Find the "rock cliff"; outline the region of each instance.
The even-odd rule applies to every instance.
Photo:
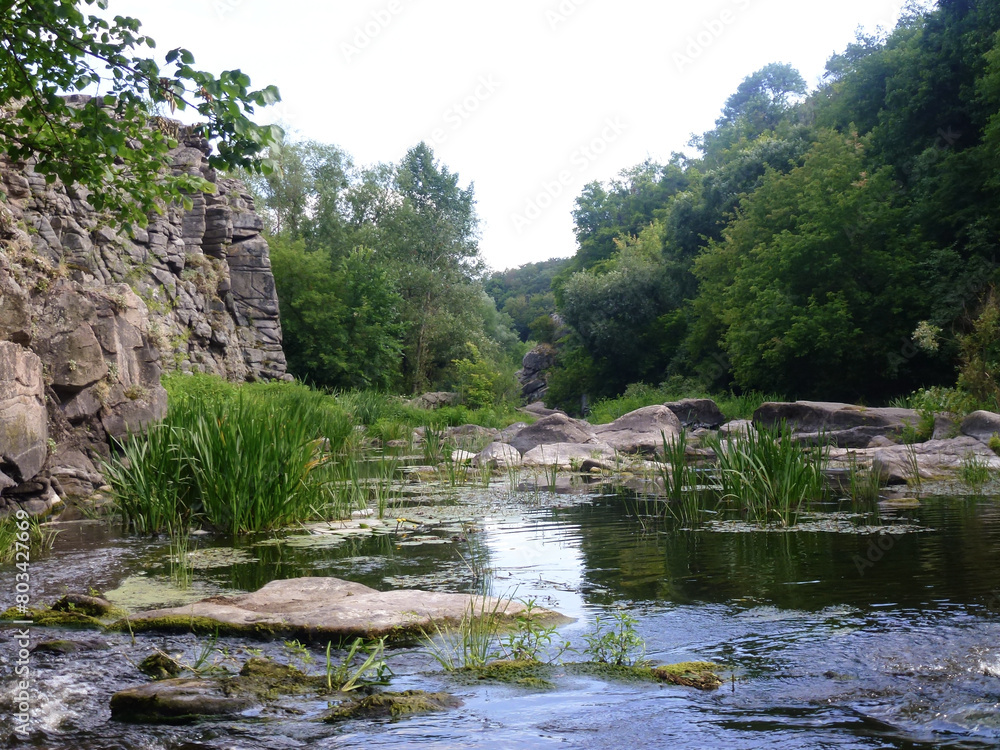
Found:
[[[237,180],[219,178],[207,164],[208,142],[179,128],[179,146],[172,151],[173,171],[198,174],[216,185],[215,193],[193,195],[191,209],[172,206],[131,237],[114,230],[90,207],[85,190],[47,182],[29,166],[0,161],[0,515],[19,506],[41,513],[61,496],[88,495],[101,484],[100,461],[109,454],[109,442],[164,416],[167,396],[160,383],[161,371],[210,372],[234,381],[287,378],[275,290],[267,243],[260,234],[263,224],[245,187]]]

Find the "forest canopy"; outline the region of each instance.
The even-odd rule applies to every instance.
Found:
[[[561,368],[552,376],[552,400],[572,409],[584,393],[593,398],[620,394],[629,383],[683,380],[697,389],[771,392],[793,397],[878,401],[930,385],[955,385],[957,367],[982,397],[999,395],[989,363],[1000,358],[982,353],[983,330],[994,318],[1000,215],[1000,5],[984,0],[941,0],[932,11],[909,10],[890,34],[864,36],[828,61],[825,79],[810,93],[796,70],[776,62],[748,75],[725,104],[713,129],[694,138],[698,158],[675,156],[665,165],[647,161],[606,182],[589,184],[576,201],[577,254],[552,281],[558,312],[570,331],[560,342]]]

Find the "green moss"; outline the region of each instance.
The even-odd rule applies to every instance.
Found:
[[[243,636],[268,639],[289,634],[275,626],[257,623],[248,625],[240,625],[222,622],[209,618],[177,615],[150,618],[130,619],[126,617],[109,624],[106,629],[113,631],[138,633],[145,632],[216,634],[223,636]]]
[[[568,674],[592,676],[603,679],[629,682],[640,681],[648,682],[654,680],[649,666],[644,664],[634,665],[617,665],[596,661],[594,662],[577,662],[564,664],[563,667]]]
[[[252,695],[262,700],[271,699],[279,695],[314,693],[326,688],[325,678],[307,675],[295,667],[263,658],[253,657],[245,663],[238,676],[231,681],[229,686],[232,693]]]
[[[480,668],[467,668],[462,671],[475,676],[479,680],[489,680],[507,683],[535,689],[550,689],[554,687],[553,683],[547,679],[552,670],[550,666],[534,660],[495,660]]]
[[[461,701],[446,693],[429,693],[417,690],[398,692],[388,692],[375,694],[346,702],[336,707],[324,717],[324,722],[331,723],[352,719],[363,719],[391,717],[395,718],[410,714],[434,711],[440,711],[461,706]]]
[[[159,650],[142,660],[137,666],[140,671],[156,680],[168,679],[179,676],[183,670],[182,665],[174,659],[160,651]]]
[[[124,617],[128,614],[125,609],[118,607],[99,597],[71,594],[63,597],[51,606],[52,610],[62,612],[76,612],[96,618],[112,618],[116,619]]]
[[[719,667],[709,662],[693,661],[655,667],[651,671],[653,676],[658,680],[672,684],[694,687],[701,689],[715,689],[722,685],[722,679],[713,671]]]
[[[77,611],[63,612],[47,608],[33,608],[21,613],[15,606],[0,614],[0,620],[17,620],[32,621],[35,626],[46,627],[89,628],[102,629],[105,625],[96,618]]]

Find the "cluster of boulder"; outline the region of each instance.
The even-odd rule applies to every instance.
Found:
[[[449,435],[453,438],[472,437],[488,441],[488,445],[477,453],[457,451],[452,458],[471,461],[475,465],[502,469],[514,466],[558,466],[562,468],[606,468],[612,465],[619,454],[650,456],[663,452],[665,441],[671,442],[686,429],[701,433],[721,426],[725,420],[717,405],[711,399],[688,399],[680,401],[644,407],[624,415],[609,424],[593,425],[586,421],[572,418],[560,411],[547,409],[538,402],[527,407],[525,411],[540,418],[532,424],[520,422],[498,431],[469,425],[452,430]]]
[[[166,394],[159,381],[162,370],[214,373],[234,381],[287,378],[275,289],[262,222],[244,185],[234,180],[220,179],[208,165],[209,143],[175,123],[179,144],[171,153],[173,172],[200,176],[215,186],[215,193],[192,195],[190,209],[173,204],[130,237],[112,227],[90,204],[85,189],[48,182],[28,164],[10,164],[0,154],[0,516],[21,507],[40,514],[66,496],[87,496],[103,483],[99,469],[110,442],[165,416]]]
[[[991,437],[1000,448],[1000,414],[978,411],[958,422],[947,415],[936,415],[933,432],[922,435],[918,432],[927,423],[916,410],[900,408],[871,408],[841,403],[800,401],[764,403],[749,420],[727,421],[712,399],[688,399],[637,409],[608,424],[596,425],[535,405],[527,409],[542,417],[532,424],[519,423],[499,431],[469,426],[454,429],[453,438],[470,432],[490,443],[477,453],[459,451],[452,457],[492,468],[552,466],[581,469],[608,468],[622,455],[648,457],[664,451],[664,441],[673,441],[683,430],[695,440],[713,431],[735,438],[756,426],[771,427],[786,425],[793,439],[803,445],[827,445],[831,466],[855,463],[872,467],[889,483],[949,477],[959,471],[965,462],[974,461],[986,468],[1000,470],[1000,458],[990,445]]]

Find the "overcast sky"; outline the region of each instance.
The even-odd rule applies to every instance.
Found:
[[[771,62],[790,62],[814,88],[823,72],[826,59],[853,40],[857,28],[894,27],[904,0],[661,0],[504,0],[359,0],[355,2],[303,0],[110,0],[110,12],[138,17],[160,52],[181,45],[195,53],[196,67],[214,72],[237,67],[250,75],[255,86],[276,84],[284,103],[258,114],[258,122],[279,121],[296,137],[336,144],[351,154],[358,165],[398,161],[410,147],[425,139],[442,163],[474,187],[481,224],[481,249],[488,264],[498,270],[575,252],[570,210],[585,183],[613,178],[619,171],[649,158],[665,162],[673,151],[686,150],[691,134],[711,129],[724,103],[745,76]]]

